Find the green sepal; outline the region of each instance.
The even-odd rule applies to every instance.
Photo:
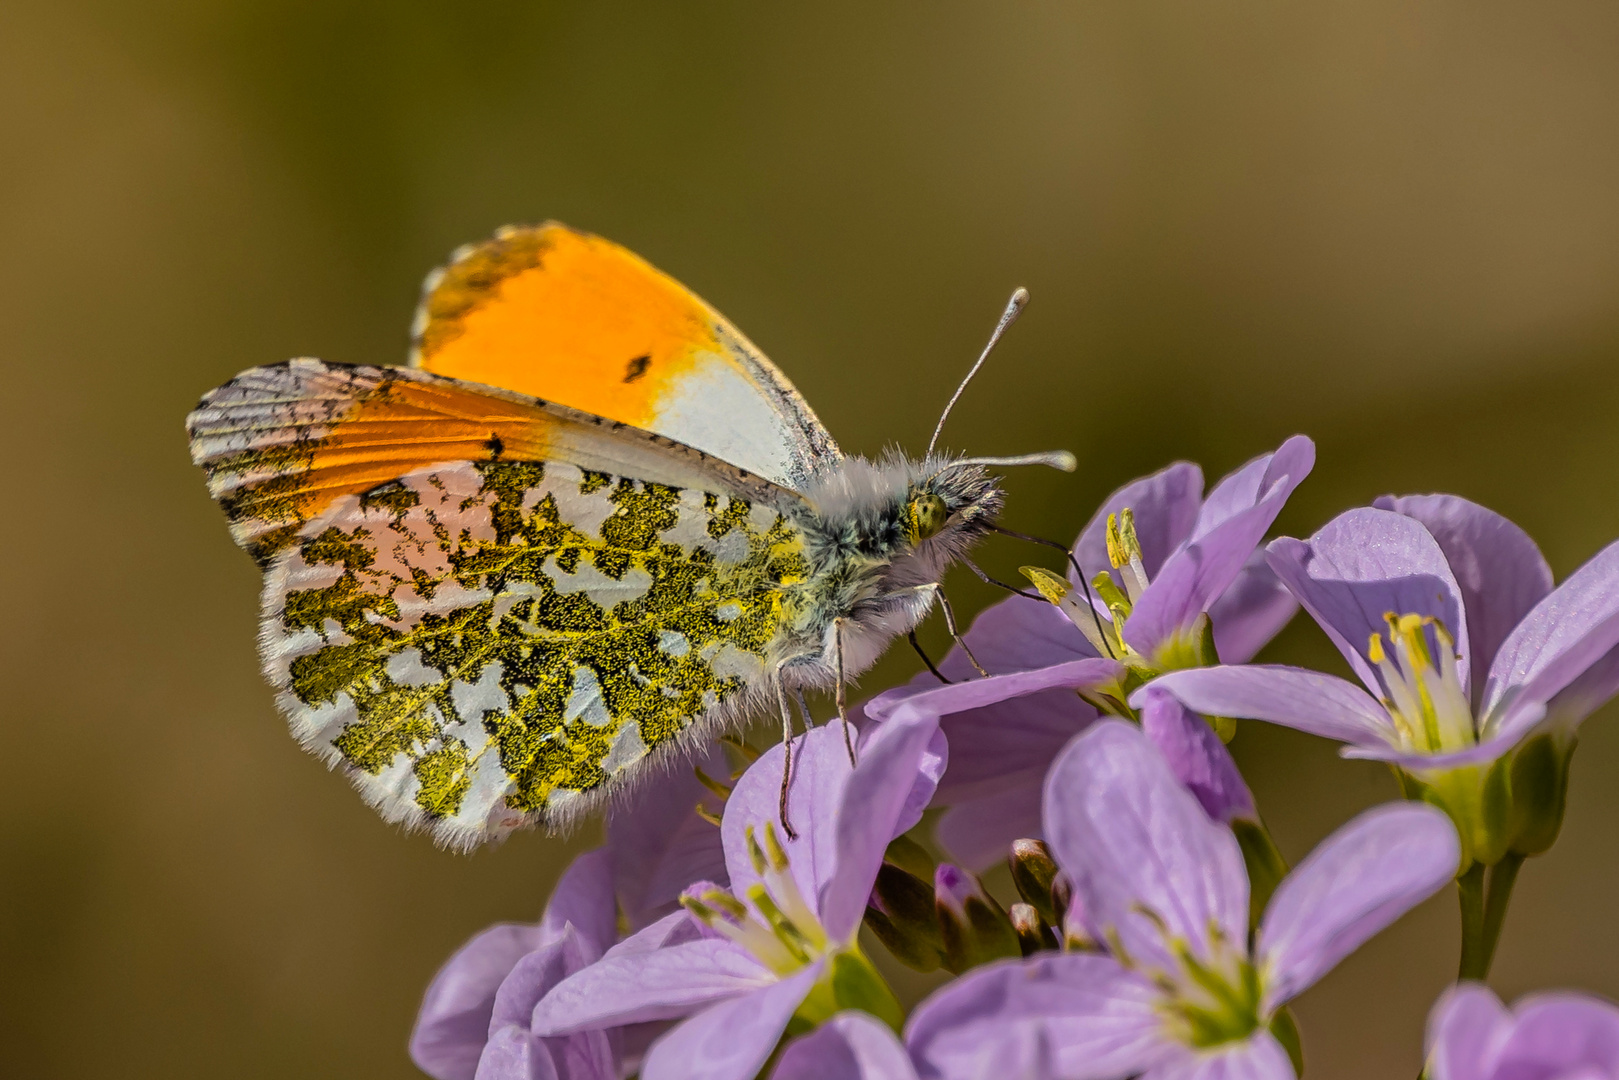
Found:
[[[851,1009],[863,1011],[884,1022],[897,1033],[903,1028],[904,1012],[897,998],[882,977],[857,948],[834,954],[830,959],[828,971],[812,988],[787,1025],[785,1035],[789,1038],[812,1030],[840,1012]]]
[[[1001,959],[1021,957],[1022,953],[1019,937],[1007,913],[995,900],[980,890],[965,900],[959,913],[941,901],[936,904],[938,925],[943,937],[945,950],[942,966],[953,973],[960,974],[974,967]]]
[[[1510,850],[1526,856],[1541,854],[1550,848],[1558,838],[1565,811],[1570,760],[1577,741],[1574,737],[1543,733],[1526,740],[1512,755],[1510,769],[1511,804],[1510,831]]]
[[[884,862],[904,870],[918,878],[931,881],[937,867],[937,862],[924,846],[907,834],[902,834],[891,842],[885,851]]]
[[[1288,865],[1265,826],[1261,822],[1239,818],[1232,820],[1231,827],[1241,849],[1250,882],[1250,929],[1257,928],[1263,913],[1276,888],[1289,871]]]
[[[1269,1025],[1269,1030],[1286,1051],[1292,1064],[1297,1077],[1302,1078],[1304,1074],[1304,1061],[1301,1036],[1296,1020],[1290,1008],[1283,1005],[1272,1018]]]
[[[938,969],[944,961],[946,949],[935,904],[934,888],[930,883],[891,863],[885,862],[879,868],[873,891],[881,907],[867,906],[864,921],[893,957],[906,966],[918,971],[926,972]]]

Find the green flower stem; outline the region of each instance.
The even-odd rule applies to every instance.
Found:
[[[1488,972],[1489,958],[1484,941],[1484,892],[1485,866],[1475,861],[1457,880],[1462,928],[1462,944],[1458,980],[1483,980]]]
[[[1484,911],[1482,947],[1484,968],[1487,973],[1500,937],[1514,886],[1525,856],[1514,852],[1510,852],[1489,871]]]
[[[1506,915],[1514,885],[1525,856],[1510,852],[1486,872],[1484,864],[1475,862],[1457,880],[1462,922],[1462,949],[1459,971],[1459,979],[1482,981],[1487,978]]]

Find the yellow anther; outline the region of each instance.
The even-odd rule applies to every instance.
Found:
[[[701,898],[703,902],[711,906],[725,911],[738,919],[746,918],[748,913],[745,905],[729,894],[716,889],[704,892]]]
[[[1107,520],[1105,536],[1106,536],[1107,554],[1111,565],[1115,568],[1123,567],[1128,561],[1128,557],[1124,553],[1119,528],[1119,515],[1115,513],[1110,513]]]
[[[766,871],[768,865],[765,854],[758,843],[753,825],[748,825],[745,831],[746,844],[751,864],[755,873],[762,876]]]
[[[1375,664],[1381,664],[1387,659],[1383,646],[1381,634],[1373,632],[1370,636],[1368,646],[1368,655],[1371,662]]]
[[[1134,517],[1132,508],[1126,507],[1118,514],[1120,546],[1126,563],[1141,559],[1142,555],[1134,524]]]
[[[1027,578],[1047,601],[1058,606],[1071,590],[1069,583],[1063,578],[1042,567],[1034,566],[1025,566],[1019,568],[1021,574]]]
[[[765,827],[765,835],[766,849],[772,869],[779,873],[787,870],[789,865],[787,855],[780,843],[773,825],[768,822]]]

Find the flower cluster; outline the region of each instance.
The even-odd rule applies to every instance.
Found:
[[[486,929],[452,957],[429,988],[410,1048],[418,1066],[439,1080],[751,1080],[971,1080],[982,1077],[1084,1080],[1290,1080],[1303,1074],[1305,1048],[1288,1004],[1383,928],[1454,880],[1463,916],[1458,981],[1433,1007],[1426,1046],[1428,1080],[1619,1079],[1619,1008],[1586,996],[1551,992],[1506,1007],[1483,985],[1522,862],[1551,848],[1560,828],[1578,723],[1619,691],[1619,542],[1603,550],[1559,586],[1531,538],[1505,518],[1454,495],[1384,498],[1336,517],[1307,540],[1263,538],[1315,459],[1311,442],[1299,436],[1223,478],[1205,497],[1198,468],[1181,463],[1118,489],[1083,529],[1062,572],[1025,567],[1032,588],[985,611],[938,667],[852,711],[855,735],[835,722],[794,738],[785,806],[779,800],[786,747],[713,749],[694,771],[672,775],[610,821],[606,846],[576,858],[537,923]],[[1242,719],[1282,724],[1344,743],[1344,755],[1388,762],[1404,797],[1361,813],[1289,868],[1226,746]],[[1301,607],[1321,626],[1357,679],[1250,661]],[[876,946],[902,965],[955,976],[907,1012],[880,972]],[[977,874],[1004,859],[1017,897],[993,895]]]

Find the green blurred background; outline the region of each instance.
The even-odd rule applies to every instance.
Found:
[[[452,248],[506,223],[555,217],[626,243],[709,298],[782,365],[849,451],[918,446],[1015,285],[1029,286],[1034,302],[952,420],[947,443],[987,454],[1070,447],[1085,464],[1074,477],[1029,470],[1011,478],[1010,524],[1067,539],[1108,489],[1179,456],[1201,460],[1211,478],[1298,430],[1316,437],[1321,461],[1278,525],[1295,535],[1385,491],[1456,490],[1510,515],[1536,535],[1561,576],[1619,532],[1612,474],[1619,461],[1619,7],[1580,0],[1358,0],[1346,2],[685,5],[158,0],[146,3],[0,3],[0,300],[5,370],[0,442],[10,463],[0,580],[5,756],[0,802],[0,1071],[9,1077],[410,1077],[405,1040],[420,992],[443,957],[487,922],[534,918],[572,846],[529,834],[468,859],[387,827],[285,734],[253,655],[257,582],[188,461],[181,419],[200,393],[246,367],[308,353],[343,362],[402,362],[418,281]],[[1585,729],[1563,841],[1526,869],[1493,980],[1507,996],[1554,984],[1619,994],[1617,724],[1601,714]],[[1378,939],[1302,999],[1299,1011],[1315,1080],[1416,1074],[1424,1013],[1456,963],[1456,919],[1449,891]],[[1358,808],[1396,795],[1378,766],[1340,763],[1324,742],[1250,724],[1235,746],[1286,853],[1295,859]],[[1314,625],[1298,620],[1266,655],[1340,669]],[[863,685],[870,692],[909,676],[915,659],[896,651]],[[1005,575],[1030,553],[997,540],[985,558]],[[960,574],[956,602],[975,609],[992,598]]]

